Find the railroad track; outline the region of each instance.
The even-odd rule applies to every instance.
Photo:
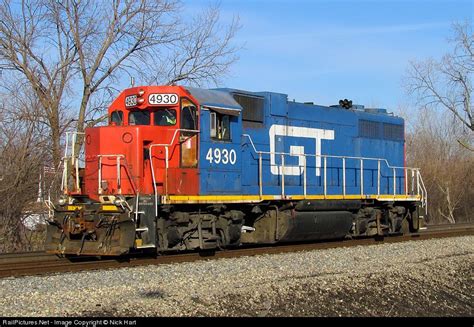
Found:
[[[63,258],[43,252],[8,253],[0,255],[0,278],[47,274],[90,270],[165,264],[170,264],[203,260],[270,254],[284,253],[343,247],[349,247],[401,242],[470,235],[474,235],[474,224],[461,224],[456,227],[452,225],[447,228],[433,226],[414,234],[376,238],[367,238],[352,240],[343,240],[315,243],[309,243],[287,244],[275,246],[267,246],[249,247],[213,252],[197,252],[157,256],[146,256],[142,255],[137,257],[127,256],[118,259],[90,257],[82,257],[73,259]]]

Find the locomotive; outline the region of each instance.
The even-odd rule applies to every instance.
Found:
[[[289,101],[286,94],[271,92],[252,92],[229,88],[207,89],[172,85],[131,87],[121,92],[108,109],[109,125],[89,128],[82,134],[67,134],[62,183],[62,195],[50,208],[51,212],[47,227],[46,248],[48,252],[66,255],[120,256],[129,253],[152,251],[159,253],[190,250],[209,250],[236,247],[247,244],[269,244],[397,234],[418,230],[426,212],[427,195],[419,169],[405,166],[404,120],[380,108],[366,108],[345,99],[332,107]],[[84,151],[81,158],[73,151],[79,137],[83,137]]]

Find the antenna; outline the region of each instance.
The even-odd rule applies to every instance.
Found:
[[[131,87],[134,87],[135,82],[134,77],[131,77],[130,84],[131,82]]]

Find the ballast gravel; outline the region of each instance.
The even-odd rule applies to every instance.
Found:
[[[473,305],[474,280],[473,276],[474,236],[459,237],[410,242],[341,248],[282,254],[202,261],[198,262],[63,274],[44,276],[0,279],[0,316],[242,316],[474,316]]]

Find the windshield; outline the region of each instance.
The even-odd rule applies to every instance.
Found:
[[[115,123],[116,125],[121,126],[123,123],[123,112],[121,111],[115,111],[111,113],[110,121],[111,123]]]
[[[154,125],[161,126],[166,126],[175,125],[176,123],[176,110],[172,109],[165,109],[163,110],[159,110],[155,112],[154,113]]]
[[[150,112],[148,111],[134,111],[129,113],[129,125],[150,125]]]

